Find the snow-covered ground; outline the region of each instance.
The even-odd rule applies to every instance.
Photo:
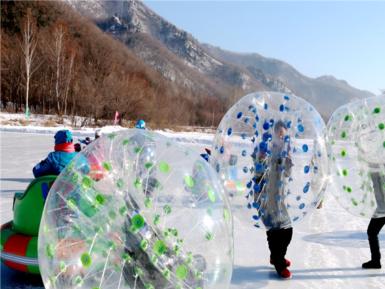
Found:
[[[293,263],[291,270],[294,278],[285,281],[278,279],[274,270],[268,263],[269,255],[264,231],[250,226],[245,226],[235,219],[235,261],[231,289],[246,288],[267,288],[278,289],[282,288],[305,289],[319,288],[328,289],[378,289],[385,288],[385,269],[365,271],[361,269],[361,263],[368,260],[370,255],[367,241],[366,232],[368,220],[351,216],[340,207],[332,196],[327,195],[323,209],[317,211],[294,228],[294,235],[287,256]],[[44,158],[53,146],[53,134],[58,128],[42,132],[33,127],[26,129],[27,133],[14,128],[12,132],[3,125],[0,129],[1,163],[0,188],[0,206],[1,224],[12,218],[12,199],[15,191],[22,191],[32,179],[32,168],[35,163]],[[1,265],[1,288],[41,288],[42,284],[38,278],[25,275],[8,269]],[[199,148],[207,147],[213,136],[195,133],[183,133],[175,134],[162,132],[177,140]],[[383,232],[381,238],[382,252],[385,256],[385,237]],[[77,136],[92,135],[94,131],[90,130]]]

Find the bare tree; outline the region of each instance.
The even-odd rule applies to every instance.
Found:
[[[76,56],[75,50],[72,50],[70,53],[69,60],[66,83],[64,90],[64,115],[68,114],[67,113],[68,95],[72,74],[75,56]]]
[[[61,67],[63,58],[63,45],[65,33],[63,25],[59,23],[55,28],[53,34],[54,41],[54,45],[52,51],[55,61],[56,65],[55,66],[56,71],[55,88],[55,93],[57,105],[57,111],[60,115],[61,110],[60,101],[61,98],[60,95]]]
[[[22,26],[22,39],[20,44],[24,58],[25,68],[26,83],[25,84],[25,111],[27,118],[29,115],[29,106],[28,99],[29,101],[30,80],[34,72],[38,69],[39,65],[37,65],[33,68],[34,63],[35,65],[35,55],[37,44],[37,30],[32,18],[31,8],[27,9],[27,15],[25,20]]]

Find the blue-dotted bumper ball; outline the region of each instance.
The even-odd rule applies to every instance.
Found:
[[[138,129],[133,129],[111,134],[100,138],[80,153],[75,158],[57,179],[49,193],[42,219],[39,236],[39,264],[45,288],[133,288],[137,289],[168,288],[228,288],[232,272],[232,222],[230,208],[225,198],[224,191],[215,171],[197,154],[156,133]]]
[[[236,220],[244,224],[269,229],[290,227],[310,213],[322,199],[326,185],[328,173],[328,161],[325,143],[325,123],[314,107],[304,100],[293,95],[274,92],[258,92],[249,94],[240,99],[224,116],[217,131],[214,142],[211,163],[219,174],[229,198]]]
[[[377,209],[377,201],[384,203],[385,188],[385,96],[379,96],[361,100],[350,103],[341,107],[334,112],[328,124],[329,148],[331,172],[331,181],[330,190],[344,208],[354,215],[371,218]],[[382,216],[385,212],[377,216]]]

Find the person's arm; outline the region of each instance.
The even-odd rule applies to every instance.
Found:
[[[50,174],[52,171],[52,167],[48,157],[36,165],[33,169],[33,173],[35,178]]]

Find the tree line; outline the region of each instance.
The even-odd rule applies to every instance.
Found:
[[[18,112],[84,116],[96,122],[101,119],[112,119],[115,111],[119,111],[121,117],[128,119],[143,118],[159,126],[172,124],[179,125],[217,125],[228,105],[222,98],[194,91],[165,79],[159,73],[142,63],[127,47],[102,32],[95,25],[60,2],[36,1],[2,1],[1,6],[2,13],[1,24],[1,102],[3,110]]]

